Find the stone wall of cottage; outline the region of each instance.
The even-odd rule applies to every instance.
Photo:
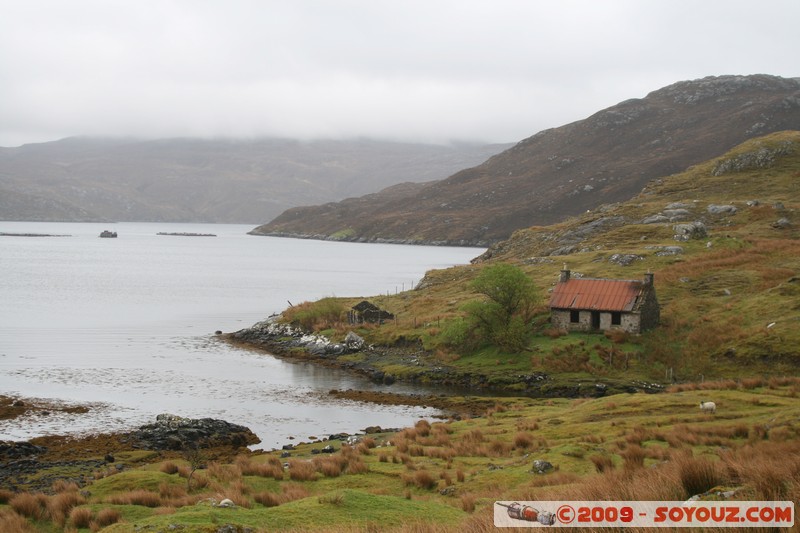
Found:
[[[658,327],[660,320],[660,307],[654,290],[649,290],[645,292],[645,298],[640,308],[641,318],[641,331],[646,331]]]
[[[551,310],[551,324],[554,328],[570,331],[592,331],[592,312],[587,310],[585,311],[579,311],[579,322],[575,323],[571,322],[571,311],[558,309]],[[622,329],[630,333],[640,333],[641,316],[636,313],[621,313],[620,325],[612,325],[612,312],[600,312],[600,324],[599,330],[603,331],[614,329]]]

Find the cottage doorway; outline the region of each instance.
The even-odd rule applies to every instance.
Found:
[[[592,311],[591,314],[591,326],[593,330],[599,330],[600,328],[600,312],[598,311]]]

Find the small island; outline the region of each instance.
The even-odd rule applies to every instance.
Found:
[[[11,237],[70,237],[71,235],[52,234],[32,233],[18,233],[0,232],[0,236]]]
[[[194,237],[215,237],[218,235],[207,233],[202,233],[180,232],[158,232],[157,235],[181,236]]]

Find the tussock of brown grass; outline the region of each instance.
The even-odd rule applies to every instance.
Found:
[[[116,523],[120,521],[122,517],[121,513],[117,510],[112,508],[105,508],[98,511],[98,512],[94,522],[99,528],[103,528]]]
[[[462,441],[468,442],[479,443],[484,442],[485,439],[482,431],[476,428],[472,430],[468,433],[462,437]]]
[[[447,447],[428,447],[424,449],[424,456],[432,458],[440,459],[446,461],[450,461],[455,458],[456,454],[455,450],[451,448]]]
[[[566,336],[568,333],[566,330],[553,328],[549,328],[542,331],[542,334],[552,339],[558,338],[562,336]]]
[[[76,492],[73,491],[69,492],[62,492],[49,498],[47,505],[47,513],[53,522],[63,527],[72,509],[77,506],[85,503],[85,499]]]
[[[159,495],[162,499],[167,500],[173,500],[182,498],[186,496],[187,494],[185,487],[182,485],[178,485],[166,482],[162,482],[159,486]]]
[[[449,433],[438,431],[434,431],[427,437],[421,438],[417,440],[418,443],[425,446],[445,446],[449,445],[451,441]]]
[[[392,445],[394,445],[398,453],[407,453],[409,448],[409,443],[407,438],[401,434],[402,435],[395,436],[392,441]]]
[[[644,467],[644,461],[646,457],[646,453],[644,449],[637,444],[633,444],[626,447],[626,449],[621,453],[624,468],[629,469],[636,469]]]
[[[51,487],[54,493],[73,492],[78,492],[81,488],[74,482],[61,479],[54,481]]]
[[[171,461],[167,461],[162,463],[159,469],[162,472],[170,475],[175,474],[179,472],[179,468],[177,464]],[[188,477],[188,472],[187,475]]]
[[[733,481],[751,487],[754,492],[754,499],[775,500],[796,500],[800,494],[800,442],[796,440],[776,442],[765,441],[749,444],[735,450],[727,450],[720,455],[728,477]]]
[[[156,493],[149,491],[140,489],[118,494],[111,496],[108,501],[113,504],[120,505],[137,505],[154,508],[161,505],[161,497]]]
[[[235,505],[242,508],[249,509],[252,507],[252,503],[247,494],[250,488],[246,489],[240,484],[232,484],[222,492],[220,499],[221,500],[226,498],[231,500]]]
[[[671,393],[691,391],[724,390],[750,390],[764,387],[772,389],[796,385],[800,385],[800,378],[786,376],[784,377],[772,377],[768,378],[760,377],[746,378],[739,380],[727,380],[707,381],[700,383],[692,382],[694,383],[677,384],[667,387],[666,391]]]
[[[208,466],[207,471],[209,476],[223,483],[228,483],[241,478],[242,472],[238,465],[235,464],[231,465],[226,465],[215,462],[211,462]]]
[[[356,452],[362,455],[369,455],[373,452],[371,452],[371,448],[369,445],[362,441],[357,444],[356,448]],[[373,445],[372,447],[374,447],[374,442],[373,440]]]
[[[369,465],[360,458],[354,457],[349,460],[347,464],[347,473],[355,475],[369,472]]]
[[[282,504],[280,495],[270,492],[261,492],[255,494],[254,497],[255,502],[260,504],[266,507],[274,507]]]
[[[10,500],[16,494],[12,491],[7,489],[0,489],[0,504],[7,504]]]
[[[539,425],[537,420],[529,419],[522,419],[516,422],[516,428],[518,431],[525,432],[535,431],[539,429]]]
[[[264,462],[254,462],[249,456],[241,455],[236,458],[235,463],[242,475],[247,476],[269,477],[278,480],[283,480],[284,474],[283,465],[277,457],[271,456]]]
[[[473,513],[475,510],[476,497],[472,494],[465,494],[461,496],[461,504],[462,510],[468,513]]]
[[[36,520],[45,518],[47,510],[48,499],[46,495],[39,493],[35,494],[25,493],[19,493],[12,497],[9,502],[10,507],[17,513],[22,516]]]
[[[572,484],[580,481],[581,477],[574,473],[558,471],[547,475],[540,475],[536,476],[531,480],[530,485],[532,487],[542,487],[564,485]]]
[[[499,440],[495,440],[490,442],[488,446],[488,454],[497,457],[506,456],[511,452],[512,446],[510,443]]]
[[[410,474],[403,474],[401,478],[406,486],[414,485],[420,488],[429,490],[434,488],[438,485],[438,481],[428,470],[422,469]]]
[[[285,502],[297,500],[305,498],[310,495],[309,491],[301,485],[295,484],[286,484],[281,487],[283,497]]]
[[[71,510],[69,517],[69,521],[71,525],[77,528],[88,528],[92,520],[92,513],[91,509],[84,507],[79,507]]]
[[[179,465],[178,468],[177,473],[180,477],[184,478],[188,478],[192,472],[192,468],[188,465]],[[195,471],[195,475],[194,473],[193,478],[197,475]]]
[[[524,432],[520,432],[515,435],[513,443],[515,449],[527,449],[533,447],[534,440],[533,436],[528,433]]]
[[[294,459],[290,459],[288,462],[289,465],[288,470],[290,479],[294,481],[310,481],[316,479],[316,469],[313,463],[309,461]]]
[[[607,455],[602,455],[596,454],[589,457],[589,460],[595,465],[595,470],[599,473],[603,473],[612,470],[615,466],[612,458]]]
[[[316,457],[313,461],[315,469],[326,477],[337,477],[341,475],[345,466],[347,463],[347,459],[341,456],[333,456],[320,457]]]
[[[707,458],[701,457],[694,457],[687,454],[680,454],[674,461],[674,466],[678,471],[680,482],[685,492],[685,497],[690,497],[697,494],[702,494],[717,485],[723,480],[720,471],[717,465]]]
[[[649,440],[650,434],[647,429],[646,429],[641,426],[636,426],[627,432],[624,437],[625,441],[631,444],[636,444],[641,445],[643,441]]]
[[[415,425],[416,433],[418,437],[425,437],[429,435],[431,430],[431,424],[426,420],[423,419],[418,421]]]
[[[9,509],[0,509],[0,530],[4,533],[36,533],[36,529],[28,522],[25,517],[18,514],[14,511]]]
[[[420,457],[425,455],[425,450],[423,446],[417,445],[413,445],[408,447],[408,454],[413,457]]]

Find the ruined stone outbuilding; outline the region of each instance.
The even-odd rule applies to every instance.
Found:
[[[349,321],[351,324],[356,323],[381,323],[388,320],[394,320],[394,316],[393,314],[381,309],[368,301],[364,300],[352,308],[348,314]]]

